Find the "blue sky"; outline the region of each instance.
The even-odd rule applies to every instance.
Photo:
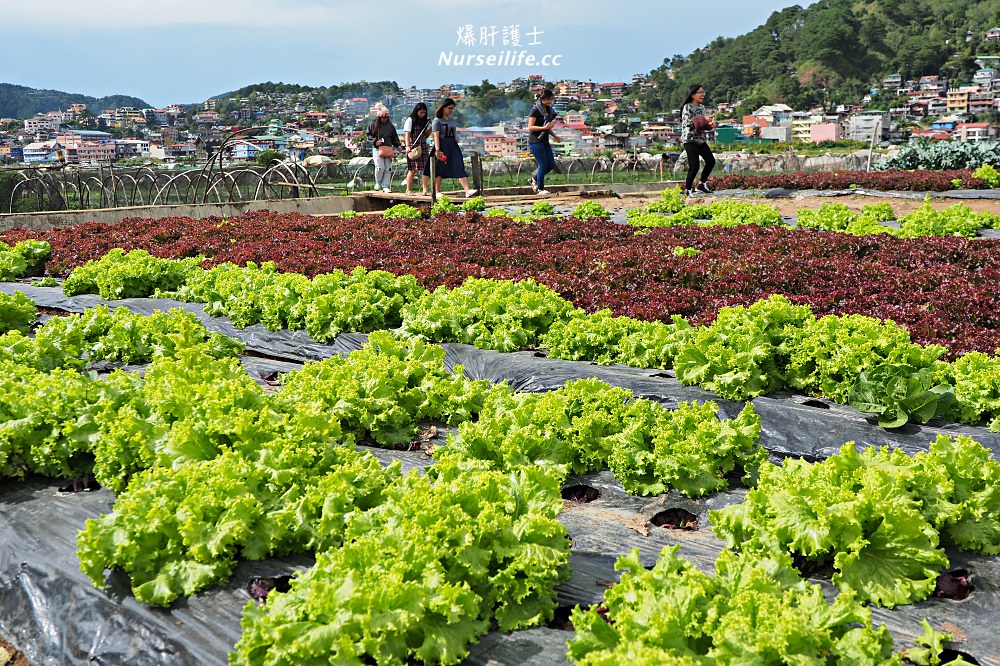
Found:
[[[36,0],[4,3],[5,35],[0,42],[1,82],[93,95],[132,94],[156,106],[202,101],[211,96],[264,80],[320,86],[360,80],[394,80],[403,86],[506,81],[518,76],[543,73],[547,79],[576,78],[598,82],[629,80],[634,73],[650,71],[675,53],[688,53],[720,35],[735,36],[758,26],[774,11],[795,3],[788,0],[717,0],[713,2],[610,0],[506,0],[496,3],[450,0],[351,2],[339,0],[299,0],[292,3],[269,0]],[[548,55],[549,67],[527,65],[532,57],[539,63]]]

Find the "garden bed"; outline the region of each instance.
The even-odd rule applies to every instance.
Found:
[[[512,279],[534,278],[589,312],[608,307],[616,314],[657,321],[679,313],[697,323],[709,323],[723,306],[751,304],[774,293],[787,294],[793,302],[810,305],[816,314],[859,314],[893,320],[909,330],[915,342],[943,344],[954,354],[974,350],[991,352],[1000,346],[1000,309],[994,307],[1000,267],[999,241],[952,238],[901,239],[878,236],[857,237],[751,225],[729,228],[680,227],[659,229],[637,237],[634,228],[600,220],[550,219],[529,226],[501,219],[443,214],[432,220],[383,220],[380,216],[314,218],[261,212],[231,219],[131,219],[114,226],[90,225],[43,233],[24,231],[5,235],[9,241],[34,236],[53,244],[48,273],[60,276],[115,247],[146,249],[158,257],[211,256],[205,265],[274,261],[279,270],[310,275],[359,266],[415,276],[424,287],[456,286],[469,277]],[[674,257],[678,245],[703,250],[697,257]]]
[[[1000,612],[1000,446],[993,393],[998,359],[968,350],[991,351],[1000,329],[995,288],[1000,263],[995,240],[896,238],[784,228],[773,210],[731,206],[698,209],[718,225],[738,218],[775,226],[660,226],[651,216],[645,230],[601,219],[541,219],[530,224],[475,214],[439,213],[433,220],[312,218],[247,214],[239,219],[132,221],[109,228],[94,224],[45,236],[54,243],[46,271],[61,277],[112,246],[145,247],[165,256],[212,256],[208,264],[276,260],[280,268],[313,274],[359,266],[395,273],[278,275],[269,267],[198,269],[198,261],[166,261],[120,251],[69,276],[60,286],[0,283],[7,439],[0,441],[0,630],[39,665],[94,662],[296,664],[313,657],[393,653],[393,661],[556,666],[571,658],[657,649],[655,634],[632,623],[672,621],[670,611],[630,615],[622,604],[709,604],[737,624],[782,616],[783,630],[829,646],[806,649],[831,660],[865,649],[868,663],[901,663],[891,653],[919,639],[922,627],[950,631],[958,647],[985,664],[1000,664],[1000,646],[989,623]],[[49,250],[42,242],[1,249],[12,275],[38,275]],[[714,649],[759,652],[772,640],[771,629],[749,630],[734,646],[728,620],[711,629]],[[467,279],[532,277],[554,287],[574,303],[536,283]],[[582,314],[608,306],[641,319]],[[874,609],[876,630],[855,598],[885,605]],[[795,385],[843,404],[780,389]],[[114,296],[164,294],[193,302]],[[859,310],[889,321],[839,316]],[[831,210],[808,221],[832,225]]]
[[[0,554],[0,628],[29,654],[36,664],[116,663],[153,664],[198,663],[208,666],[225,664],[228,651],[240,636],[240,610],[249,597],[246,584],[255,577],[269,578],[305,572],[315,561],[309,556],[241,562],[226,583],[179,601],[165,609],[146,606],[132,598],[126,577],[112,574],[108,591],[93,588],[79,569],[74,541],[84,520],[112,510],[115,496],[105,489],[77,494],[57,491],[65,483],[34,478],[0,490],[0,509],[5,517]],[[608,471],[569,477],[563,485],[565,504],[559,519],[571,538],[570,578],[557,588],[559,610],[549,626],[505,634],[492,631],[475,644],[464,664],[559,666],[566,663],[565,642],[572,634],[565,620],[569,607],[598,604],[606,590],[620,579],[613,563],[634,547],[644,565],[653,566],[665,546],[680,545],[680,555],[708,572],[725,543],[709,532],[708,512],[742,501],[746,491],[740,487],[693,500],[675,492],[649,497],[631,496]],[[849,439],[862,445],[890,445],[913,453],[923,450],[936,433],[969,434],[1000,451],[1000,438],[984,429],[955,426],[912,428],[904,432],[888,433],[847,408],[815,406],[795,395],[755,399],[754,405],[762,420],[762,443],[777,460],[790,455],[822,461]],[[546,359],[530,352],[503,354],[462,345],[445,345],[448,364],[462,363],[469,378],[509,382],[518,392],[552,391],[574,378],[593,376],[672,407],[682,400],[715,398],[711,394],[651,371]],[[962,569],[975,588],[965,601],[935,599],[891,610],[874,609],[875,620],[886,624],[899,647],[908,644],[921,633],[920,621],[926,617],[960,637],[960,647],[984,664],[1000,664],[1000,647],[990,622],[1000,610],[1000,560],[973,555],[949,551],[953,569]],[[263,386],[275,371],[288,372],[302,361],[359,348],[367,336],[351,334],[328,345],[296,339],[287,331],[268,332],[267,344],[253,330],[237,329],[223,317],[200,317],[214,329],[239,332],[258,353],[240,358],[249,374]],[[438,427],[418,450],[408,451],[364,448],[386,465],[399,460],[404,471],[434,464],[429,452],[442,444],[449,429]],[[28,288],[37,301],[72,311],[96,304],[93,296],[68,298],[51,288]],[[160,299],[132,299],[114,303],[149,313],[179,304]],[[735,416],[741,403],[716,399],[723,415]],[[819,574],[812,578],[833,592],[828,579]],[[184,308],[197,313],[199,305],[185,303]],[[277,352],[267,346],[283,338]]]

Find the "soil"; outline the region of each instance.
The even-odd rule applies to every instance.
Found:
[[[42,306],[35,306],[38,314],[55,316],[60,317],[69,316],[73,314],[65,310],[54,308]]]
[[[0,648],[7,650],[11,657],[11,659],[7,664],[7,666],[32,666],[23,653],[16,649],[1,637],[0,638]]]
[[[889,202],[899,217],[915,210],[924,204],[923,200],[859,195],[845,195],[833,197],[774,198],[754,197],[744,197],[741,201],[766,204],[776,207],[783,216],[794,216],[800,209],[817,209],[825,203],[842,203],[852,210],[859,212],[864,205],[885,202]],[[937,209],[943,209],[961,203],[976,211],[982,211],[1000,214],[1000,201],[984,199],[959,200],[955,199],[931,199],[931,205]],[[585,200],[595,201],[610,210],[638,208],[648,203],[660,199],[658,195],[653,194],[649,196],[614,198],[608,197]],[[545,199],[554,205],[575,206],[584,200],[576,194],[571,195],[546,197]],[[691,201],[701,204],[726,199],[726,197],[699,196]]]

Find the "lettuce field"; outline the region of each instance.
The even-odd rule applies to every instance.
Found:
[[[5,232],[0,256],[0,634],[36,663],[425,664],[1000,664],[1000,645],[988,620],[1000,611],[1000,279],[1000,240],[976,237],[1000,218],[963,209],[922,209],[898,220],[885,203],[855,214],[833,205],[797,214],[794,226],[765,204],[690,205],[668,190],[661,199],[615,222],[596,204],[562,217],[549,211],[393,210],[393,214],[321,217],[257,212],[234,218],[127,219],[119,224]]]

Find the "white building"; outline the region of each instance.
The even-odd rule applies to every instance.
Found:
[[[867,142],[871,142],[874,134],[877,141],[887,140],[889,129],[889,120],[879,115],[853,115],[847,119],[847,133],[845,138],[852,140]]]
[[[27,119],[23,121],[25,131],[31,134],[36,134],[43,131],[56,131],[59,129],[60,119],[46,115]]]

